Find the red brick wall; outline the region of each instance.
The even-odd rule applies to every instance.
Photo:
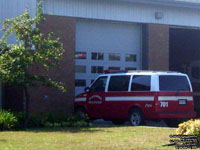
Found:
[[[153,24],[149,24],[145,27],[147,27],[147,48],[148,56],[147,54],[148,64],[148,69],[151,70],[169,70],[169,26],[167,25]]]
[[[54,80],[63,82],[66,86],[67,88],[67,92],[63,93],[55,89],[51,88],[44,87],[36,88],[30,88],[29,90],[31,95],[30,107],[30,111],[33,113],[53,112],[62,113],[68,113],[72,112],[73,106],[73,100],[75,89],[74,80],[74,66],[75,60],[74,62],[75,42],[75,18],[57,16],[53,16],[47,15],[45,21],[39,25],[39,28],[46,34],[50,32],[54,32],[56,37],[59,37],[61,42],[62,42],[65,50],[63,57],[58,66],[51,68],[47,75]],[[34,68],[32,71],[36,73],[39,73],[43,71],[38,67],[39,68]]]

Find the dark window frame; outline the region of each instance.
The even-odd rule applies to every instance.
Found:
[[[76,79],[75,82],[75,87],[85,87],[86,85],[87,84],[85,79]],[[85,85],[81,85],[83,83]],[[79,84],[78,82],[79,80]],[[78,83],[79,85],[77,85]]]
[[[104,71],[104,66],[91,66],[91,73],[94,74],[102,74]],[[93,71],[94,68],[95,71]],[[99,71],[100,70],[102,71]]]
[[[90,92],[102,92],[106,92],[107,83],[108,79],[108,76],[101,76],[99,77],[95,80],[94,81],[91,85],[90,88]],[[102,78],[106,78],[106,83],[105,84],[104,91],[103,90],[101,91],[93,91],[92,89],[96,82],[100,79]]]
[[[108,60],[111,61],[121,61],[121,54],[119,53],[109,53],[108,56]]]
[[[82,51],[82,52],[76,51],[75,54],[74,58],[75,60],[86,60],[87,59],[87,52],[84,52]],[[80,56],[79,57],[75,55],[85,55],[85,57],[81,58]],[[80,58],[79,58],[80,57]]]
[[[92,52],[91,55],[91,60],[99,60],[101,61],[104,60],[104,53],[100,52]],[[96,54],[98,57],[97,58],[98,59],[94,59],[96,58],[94,56],[92,56]],[[98,55],[103,55],[101,56]],[[102,57],[102,58],[101,59],[101,57]]]
[[[121,67],[110,66],[109,68],[108,66],[108,70],[113,70],[120,71]]]
[[[164,92],[178,92],[176,91],[185,92],[191,92],[191,88],[190,83],[187,77],[186,76],[174,75],[159,75],[159,78],[158,77],[159,83],[159,91]],[[166,76],[171,77],[180,77],[184,78],[184,79],[187,83],[188,85],[184,87],[187,87],[189,89],[185,90],[187,89],[182,90],[178,89],[169,89],[171,90],[165,88],[169,88],[167,87],[164,88],[166,89],[161,88],[161,78],[160,77],[168,77]],[[178,81],[176,78],[176,83]],[[172,87],[175,88],[175,86]],[[184,82],[179,82],[182,83]],[[182,85],[181,87],[183,87]],[[166,82],[166,79],[165,80]]]
[[[135,54],[126,54],[125,57],[125,61],[128,62],[137,62],[137,55]],[[130,59],[132,59],[131,55],[132,57],[133,55],[133,60]]]
[[[131,84],[130,91],[133,92],[151,92],[151,84],[152,76],[150,75],[133,75],[131,80]],[[134,89],[133,83],[134,77],[139,77],[137,76],[144,77],[148,77],[149,78],[148,81],[149,79],[148,83],[149,81],[148,88],[149,89],[143,90],[134,90],[133,87]],[[141,88],[141,87],[140,86],[140,88]]]
[[[115,75],[111,76],[110,76],[107,90],[109,92],[129,92],[129,90],[131,79],[131,75]],[[128,82],[129,80],[127,90],[110,90],[110,86],[111,78],[114,77],[129,77]]]

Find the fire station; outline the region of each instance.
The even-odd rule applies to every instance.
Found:
[[[31,94],[31,112],[36,113],[40,113],[50,111],[62,112],[63,113],[71,112],[73,108],[73,97],[79,93],[83,92],[84,88],[90,85],[98,75],[109,69],[112,70],[167,70],[183,72],[188,74],[192,83],[196,98],[195,105],[198,106],[198,98],[200,87],[200,3],[196,0],[43,0],[43,9],[46,20],[39,25],[40,29],[45,33],[54,32],[61,40],[65,49],[65,53],[59,66],[51,69],[48,75],[57,81],[61,81],[67,86],[67,93],[62,93],[54,89],[44,87],[34,88],[30,88]],[[20,15],[27,8],[33,17],[35,14],[38,0],[0,0],[0,22],[6,19]],[[11,88],[13,87],[2,87],[0,106],[4,108],[10,108],[18,110],[22,110],[24,107],[23,94],[18,90]],[[8,43],[15,43],[15,38],[11,37]],[[4,32],[0,32],[1,38]]]

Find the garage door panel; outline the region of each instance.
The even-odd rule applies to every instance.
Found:
[[[136,36],[132,36],[135,35],[140,35],[140,25],[134,25],[134,30],[132,24],[125,24],[104,22],[97,21],[93,21],[89,20],[91,21],[78,21],[77,24],[77,40],[76,38],[78,44],[77,46],[77,50],[84,48],[91,49],[108,49],[114,50],[115,49],[123,50],[125,48],[130,50],[133,49],[137,49],[141,47],[139,46],[141,45],[135,44],[140,42],[140,39]],[[121,36],[123,35],[121,34],[125,35],[127,36]],[[97,35],[98,32],[98,37]]]
[[[76,54],[75,58],[76,71],[75,75],[76,83],[76,94],[83,92],[83,85],[89,86],[94,79],[105,70],[110,69],[119,69],[123,70],[132,69],[141,69],[141,55],[140,57],[141,51],[141,26],[137,24],[117,23],[101,21],[83,20],[78,20],[76,26]]]

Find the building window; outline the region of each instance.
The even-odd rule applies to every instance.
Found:
[[[91,73],[103,73],[104,68],[102,67],[104,66],[92,66],[91,69]]]
[[[132,54],[126,54],[125,58],[126,56],[125,60],[126,58],[126,62],[136,62],[136,55]]]
[[[75,68],[75,72],[78,73],[86,73],[86,66],[76,65]]]
[[[130,67],[126,67],[125,70],[126,71],[136,70],[136,68]]]
[[[86,59],[87,55],[86,56],[86,52],[75,52],[75,59]]]
[[[75,79],[75,86],[78,87],[85,87],[86,85],[86,80],[81,79],[77,79],[76,81]]]
[[[132,81],[131,87],[131,91],[150,91],[151,80],[151,76],[145,75],[134,75]]]
[[[110,53],[109,56],[109,60],[112,61],[120,61],[120,54],[116,53]]]
[[[130,78],[130,76],[112,76],[110,79],[108,90],[109,91],[128,91],[129,84]]]
[[[120,69],[120,67],[110,67],[107,69],[112,70],[119,71]]]
[[[104,54],[102,53],[92,53],[91,58],[93,60],[104,60]]]

